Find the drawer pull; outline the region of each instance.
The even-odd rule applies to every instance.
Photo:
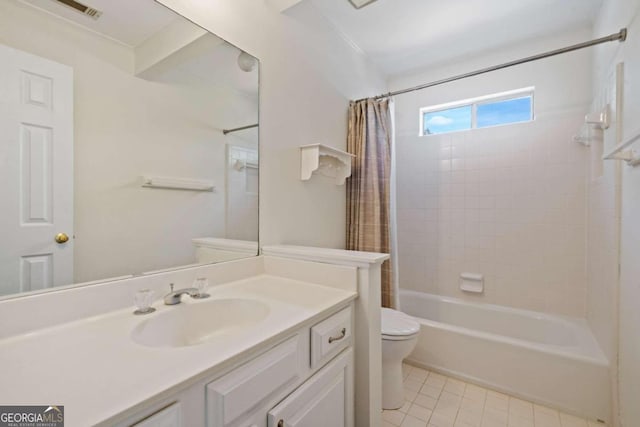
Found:
[[[341,333],[339,336],[335,337],[329,337],[328,340],[329,344],[333,343],[334,341],[338,341],[342,339],[346,336],[346,328],[342,328]]]

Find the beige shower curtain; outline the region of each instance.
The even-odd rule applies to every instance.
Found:
[[[391,186],[392,118],[388,99],[378,101],[369,99],[350,103],[347,146],[348,152],[356,156],[353,162],[352,174],[347,183],[347,249],[372,252],[391,253]],[[386,260],[382,266],[382,306],[394,308],[395,300],[392,271],[390,262]]]

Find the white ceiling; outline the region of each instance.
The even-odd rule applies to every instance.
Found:
[[[218,82],[224,82],[237,90],[256,97],[258,96],[259,82],[259,64],[253,70],[248,72],[242,71],[237,64],[237,59],[242,51],[236,47],[226,42],[214,49],[209,55],[204,55],[193,62],[192,69],[203,79],[207,79]]]
[[[201,83],[224,87],[231,87],[236,90],[257,98],[258,94],[258,77],[259,69],[258,65],[250,72],[243,72],[237,64],[237,58],[242,51],[234,46],[225,42],[210,33],[173,55],[170,68],[153,79],[170,83],[193,84]]]
[[[396,75],[442,63],[470,54],[477,54],[530,39],[592,24],[594,18],[603,0],[379,0],[357,11],[347,0],[305,0],[310,2],[336,26],[345,36],[362,49],[382,72],[388,75]]]
[[[184,18],[153,0],[76,0],[103,13],[97,21],[53,0],[20,0],[26,3],[75,23],[89,30],[100,34],[133,48],[165,29],[176,20],[186,20]],[[214,84],[220,86],[230,86],[235,89],[253,96],[258,96],[258,67],[251,72],[242,72],[236,62],[241,50],[223,41],[212,34],[208,34],[192,46],[186,46],[178,60],[172,63],[172,69],[164,77],[187,82],[195,83],[194,77],[201,83]]]
[[[90,30],[107,36],[131,47],[136,46],[177,19],[183,19],[172,11],[152,0],[76,0],[82,3],[103,12],[101,17],[96,20],[58,2],[51,0],[21,0],[24,2],[45,10],[78,24]]]

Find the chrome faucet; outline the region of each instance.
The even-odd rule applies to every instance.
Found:
[[[171,290],[164,298],[164,305],[176,305],[181,303],[181,297],[183,294],[187,294],[193,298],[197,298],[200,294],[199,290],[193,287],[189,288],[179,289],[174,291],[174,283],[170,284]]]

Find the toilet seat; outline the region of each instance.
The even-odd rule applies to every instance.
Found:
[[[396,341],[403,340],[408,340],[413,338],[420,332],[420,324],[410,316],[402,312],[387,308],[381,308],[381,332],[383,340],[392,340]]]

